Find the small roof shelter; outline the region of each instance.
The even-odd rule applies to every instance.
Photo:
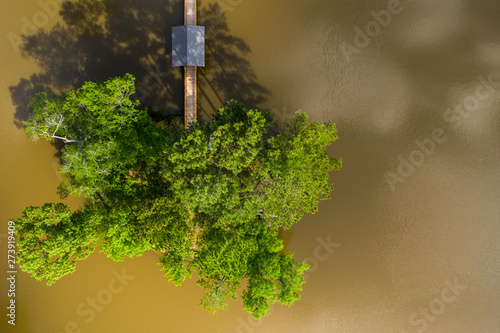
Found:
[[[172,67],[191,66],[196,66],[205,67],[205,26],[187,25],[182,26],[177,26],[172,28]]]

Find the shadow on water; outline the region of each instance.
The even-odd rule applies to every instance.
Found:
[[[16,109],[14,124],[19,127],[31,116],[28,104],[37,92],[50,91],[56,94],[79,87],[86,81],[99,81],[129,73],[136,77],[136,96],[144,106],[148,107],[153,117],[181,116],[183,112],[183,69],[171,67],[171,27],[184,24],[184,5],[183,1],[161,0],[80,0],[63,2],[60,13],[63,23],[58,23],[50,31],[40,30],[35,35],[23,36],[22,55],[36,62],[41,71],[21,80],[17,85],[10,87],[11,98]],[[199,110],[206,114],[214,111],[227,99],[236,99],[251,107],[266,100],[270,92],[257,82],[255,74],[245,56],[250,53],[250,47],[241,39],[231,34],[225,18],[216,3],[207,7],[199,8],[199,24],[206,27],[209,70],[200,72],[199,86],[200,94],[204,94],[213,110]]]
[[[201,93],[204,97],[208,97],[207,90],[215,94],[216,98],[215,102],[209,100],[210,107],[213,108],[221,104],[230,99],[235,99],[242,103],[247,107],[254,108],[265,102],[270,93],[267,89],[258,83],[256,75],[250,63],[245,57],[252,52],[250,47],[240,38],[231,34],[225,16],[221,11],[219,5],[216,3],[201,9],[199,15],[199,24],[206,26],[207,46],[207,52],[209,63],[209,67],[201,70],[198,82],[198,87]]]

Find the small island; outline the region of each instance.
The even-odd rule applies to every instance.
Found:
[[[26,132],[31,140],[44,139],[62,141],[60,172],[67,176],[57,189],[62,200],[70,195],[86,197],[86,204],[77,211],[62,203],[47,203],[39,207],[27,207],[17,222],[20,269],[51,285],[64,276],[75,271],[76,262],[87,258],[97,247],[111,259],[119,261],[153,250],[161,254],[158,262],[169,281],[179,285],[194,273],[198,276],[198,284],[206,291],[200,304],[213,313],[227,307],[227,299],[236,298],[241,283],[245,281],[246,288],[242,293],[244,308],[256,318],[262,318],[274,302],[290,305],[297,300],[304,281],[303,274],[309,265],[294,261],[293,254],[285,251],[277,231],[288,229],[302,218],[303,214],[316,212],[319,201],[328,199],[333,187],[328,181],[329,172],[341,167],[341,158],[329,158],[324,148],[337,139],[335,124],[307,123],[307,115],[299,110],[278,135],[269,135],[273,120],[268,112],[246,108],[236,101],[229,101],[212,116],[211,122],[203,123],[195,121],[186,128],[178,119],[154,122],[139,102],[131,97],[135,91],[133,75],[127,74],[104,82],[87,82],[79,89],[55,96],[46,92],[38,93],[30,105],[33,110],[33,116],[25,122]]]

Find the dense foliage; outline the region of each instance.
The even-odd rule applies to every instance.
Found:
[[[175,122],[154,123],[146,111],[130,96],[134,94],[134,79],[130,74],[103,82],[88,82],[81,88],[59,97],[40,92],[31,104],[33,115],[25,124],[28,137],[34,139],[63,140],[61,171],[68,175],[58,188],[62,199],[69,195],[83,196],[89,199],[82,209],[72,212],[70,207],[61,203],[26,208],[18,223],[20,268],[40,280],[45,278],[49,285],[75,270],[76,261],[87,258],[96,246],[109,257],[118,261],[152,250],[162,253],[158,262],[169,280],[179,285],[195,271],[199,278],[198,283],[206,292],[201,301],[202,306],[212,312],[226,308],[228,298],[236,298],[241,281],[247,281],[242,295],[245,309],[257,318],[263,317],[273,302],[290,305],[296,300],[304,282],[303,273],[309,265],[294,261],[292,254],[284,251],[278,232],[279,228],[287,229],[300,220],[305,212],[314,213],[320,200],[328,199],[333,187],[328,181],[328,172],[341,167],[341,159],[328,157],[324,148],[337,139],[334,123],[308,123],[306,114],[299,111],[276,137],[268,135],[272,120],[268,113],[244,108],[239,102],[231,101],[218,110],[210,123],[195,123],[186,129]]]

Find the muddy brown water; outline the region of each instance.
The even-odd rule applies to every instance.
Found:
[[[158,255],[151,253],[118,264],[97,253],[77,265],[77,272],[48,287],[19,271],[16,276],[16,327],[7,324],[8,285],[1,279],[1,332],[210,332],[500,332],[500,57],[500,5],[497,1],[447,0],[437,1],[223,0],[217,9],[210,1],[199,1],[199,23],[207,27],[207,67],[199,73],[200,118],[205,118],[230,97],[271,111],[280,123],[299,109],[307,112],[311,121],[332,121],[337,123],[339,140],[327,149],[330,155],[344,157],[343,169],[331,175],[336,188],[331,200],[322,202],[316,215],[306,215],[300,223],[282,235],[289,251],[312,265],[300,301],[290,308],[277,306],[259,323],[242,311],[240,299],[213,318],[197,305],[203,292],[191,279],[178,288],[167,282],[156,263]],[[161,114],[175,116],[182,107],[182,72],[169,68],[169,33],[171,26],[182,24],[182,1],[83,1],[63,4],[63,13],[47,2],[1,0],[0,155],[0,202],[2,277],[7,275],[6,223],[17,218],[24,207],[58,200],[55,191],[61,176],[56,173],[55,148],[47,142],[30,143],[19,124],[26,116],[26,106],[34,91],[42,89],[64,90],[92,80],[130,72],[136,75],[140,100]],[[22,32],[35,35],[23,46],[17,43]],[[83,202],[74,197],[67,201],[76,207]]]

